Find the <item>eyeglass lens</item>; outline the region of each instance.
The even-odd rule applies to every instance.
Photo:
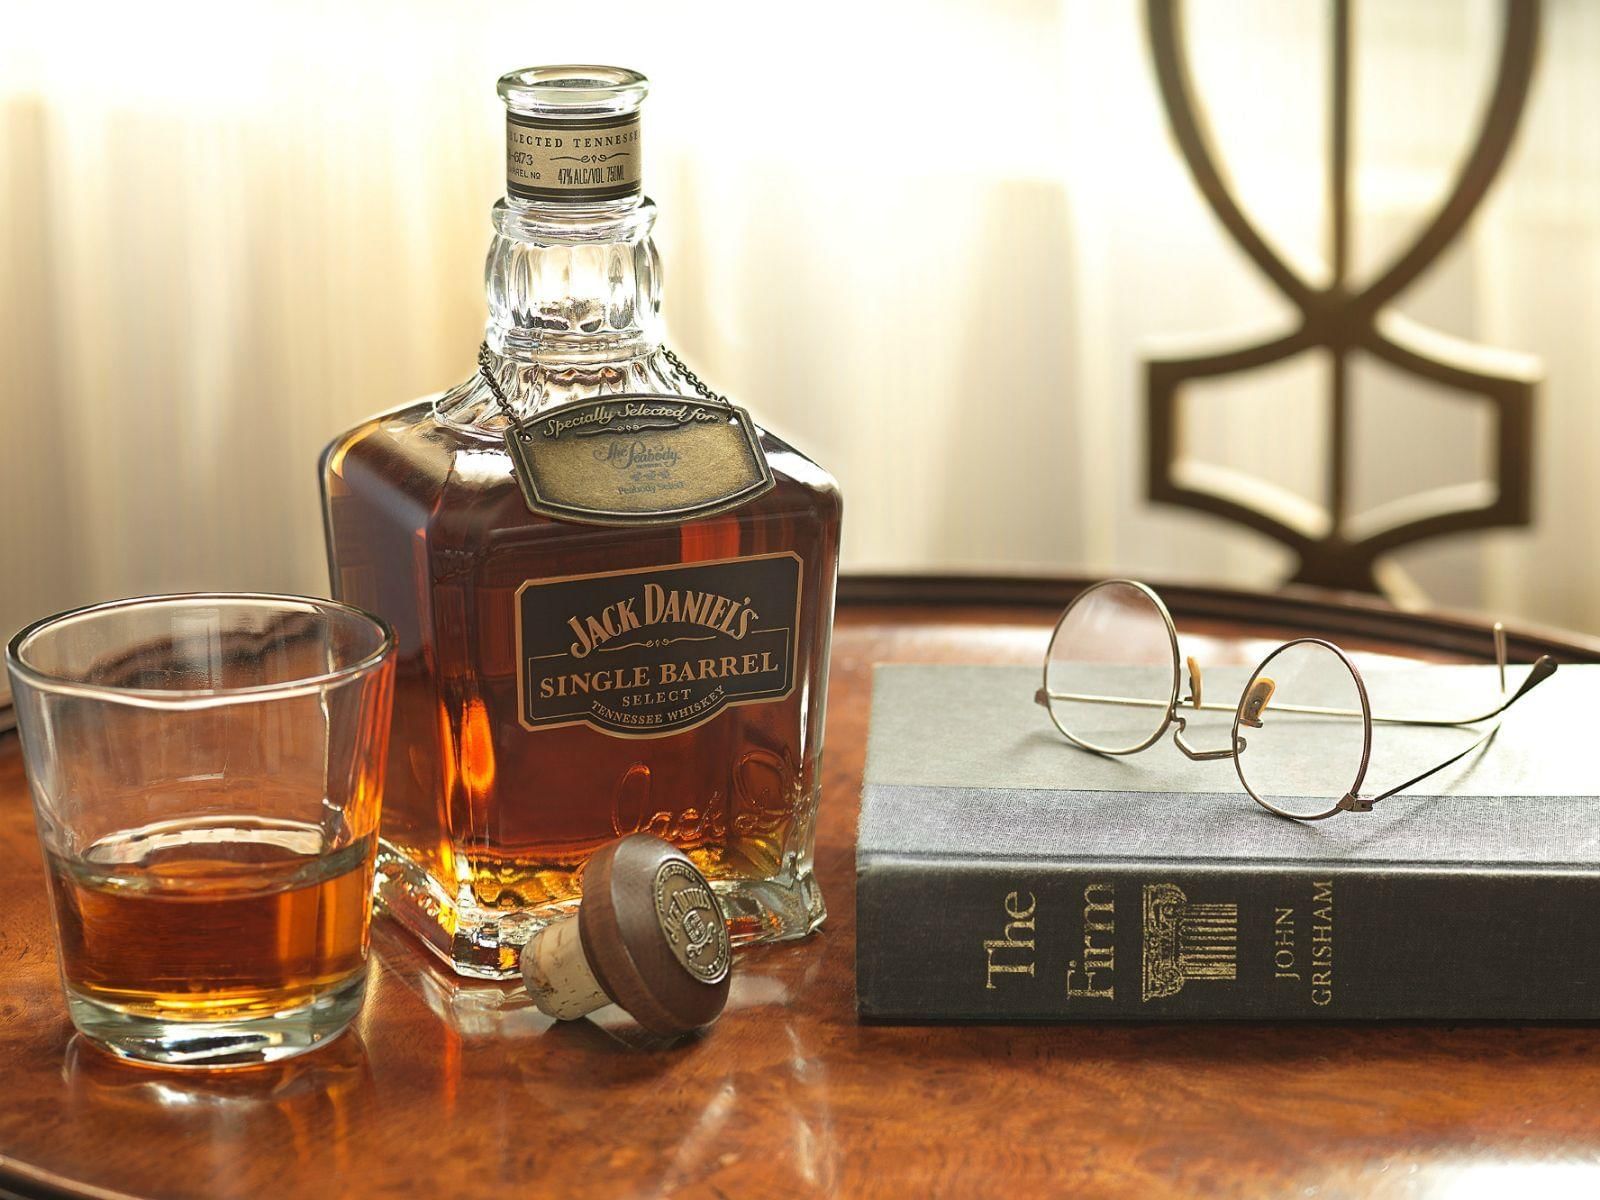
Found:
[[[1361,688],[1351,667],[1336,651],[1317,641],[1297,641],[1278,648],[1258,668],[1245,690],[1235,734],[1244,744],[1235,756],[1241,781],[1255,799],[1283,815],[1306,819],[1330,814],[1346,794],[1357,789],[1364,774],[1370,737]],[[1251,726],[1251,696],[1260,702],[1259,727]]]
[[[1169,623],[1155,600],[1145,590],[1125,581],[1111,581],[1084,592],[1061,617],[1050,642],[1045,669],[1045,687],[1050,694],[1049,711],[1060,732],[1082,745],[1101,752],[1126,753],[1149,745],[1165,728],[1168,712],[1176,692],[1178,676],[1177,654]]]

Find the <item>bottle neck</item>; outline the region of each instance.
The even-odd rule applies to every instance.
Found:
[[[484,336],[489,353],[478,373],[434,401],[435,416],[451,424],[489,433],[548,408],[607,394],[643,393],[692,394],[693,378],[662,349],[659,259],[651,237],[656,208],[641,192],[640,108],[649,84],[638,72],[612,66],[572,64],[523,68],[500,77],[496,90],[506,105],[506,195],[493,209],[494,234],[485,268],[488,313]]]
[[[586,205],[540,204],[502,199],[492,212],[495,229],[485,268],[488,311],[484,340],[499,358],[547,369],[619,367],[654,354],[661,346],[659,258],[651,236],[656,211],[649,199],[636,197],[621,201]]]

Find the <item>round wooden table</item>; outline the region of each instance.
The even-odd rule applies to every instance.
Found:
[[[845,581],[835,643],[817,867],[831,915],[823,932],[803,943],[742,952],[728,1013],[703,1036],[659,1044],[616,1017],[553,1027],[510,988],[454,978],[387,921],[377,923],[371,995],[355,1033],[295,1062],[240,1072],[187,1074],[123,1065],[72,1036],[57,978],[41,865],[14,734],[0,739],[0,1139],[0,1196],[182,1198],[376,1196],[828,1196],[1135,1195],[1399,1196],[1600,1193],[1600,1049],[1591,1026],[1281,1025],[872,1026],[857,1022],[853,997],[853,843],[872,667],[875,661],[1037,662],[1054,615],[1078,585],[1074,581],[873,578]],[[1364,653],[1457,660],[1489,657],[1488,628],[1476,620],[1398,613],[1382,605],[1311,593],[1274,595],[1163,587],[1189,650],[1210,663],[1259,659],[1266,641],[1314,631]],[[1547,649],[1565,661],[1600,661],[1600,643],[1550,632],[1513,631],[1512,654],[1524,661]]]

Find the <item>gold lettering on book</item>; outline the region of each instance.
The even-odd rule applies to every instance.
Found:
[[[1082,957],[1069,961],[1066,979],[1066,993],[1073,998],[1114,999],[1115,938],[1114,913],[1115,890],[1110,883],[1091,883],[1084,890]]]
[[[1034,894],[1013,891],[1006,896],[1003,908],[1008,920],[999,939],[986,940],[982,943],[987,958],[986,989],[994,991],[996,974],[1024,974],[1033,977],[1036,968],[1030,954],[1035,950],[1035,912],[1037,904]],[[996,961],[997,952],[1013,961]],[[1023,961],[1016,961],[1023,958],[1017,951],[1027,951],[1030,955]],[[1020,898],[1023,893],[1027,896],[1025,905]]]
[[[1272,935],[1274,975],[1275,979],[1300,982],[1302,973],[1297,969],[1295,909],[1291,906],[1275,906]]]
[[[1324,1007],[1332,1003],[1334,996],[1334,960],[1333,949],[1334,927],[1334,903],[1333,880],[1313,881],[1310,933],[1310,971],[1312,1004]]]

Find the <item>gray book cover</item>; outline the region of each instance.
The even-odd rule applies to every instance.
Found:
[[[858,998],[863,1015],[892,1018],[1589,1017],[1600,1015],[1600,932],[1592,926],[1600,891],[1600,750],[1583,727],[1600,668],[1567,666],[1521,701],[1485,748],[1374,810],[1307,824],[1274,817],[1250,800],[1229,761],[1193,762],[1165,739],[1140,755],[1104,758],[1067,743],[1032,699],[1040,677],[1034,668],[894,665],[877,667],[858,839]],[[1364,671],[1375,711],[1439,717],[1483,709],[1499,694],[1494,667],[1397,664]],[[1471,729],[1379,725],[1365,791],[1380,792],[1454,753],[1478,735]],[[1187,736],[1199,747],[1227,746],[1229,716],[1192,713]],[[1238,696],[1248,670],[1207,671],[1207,697]]]

